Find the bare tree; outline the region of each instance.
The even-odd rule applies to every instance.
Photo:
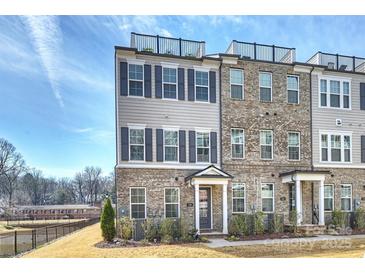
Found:
[[[43,203],[43,201],[41,201],[43,188],[42,190],[42,184],[44,181],[42,176],[42,172],[40,170],[32,169],[31,171],[24,175],[22,183],[23,187],[25,191],[29,197],[32,205],[39,205]]]
[[[86,197],[86,192],[85,185],[86,185],[83,174],[82,172],[77,172],[72,182],[75,188],[75,190],[77,194],[77,198],[78,202],[82,203],[82,204],[86,202],[85,195]]]

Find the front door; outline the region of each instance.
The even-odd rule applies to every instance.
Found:
[[[203,187],[199,189],[199,194],[200,200],[199,198],[200,220],[200,229],[211,229],[211,188],[205,188]]]

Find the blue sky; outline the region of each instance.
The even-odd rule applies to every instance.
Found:
[[[224,52],[232,39],[244,41],[295,47],[298,61],[305,61],[318,50],[360,56],[365,56],[365,17],[335,16],[316,17],[312,16],[180,16],[99,16],[19,17],[0,16],[0,136],[12,142],[23,155],[28,165],[42,170],[46,174],[60,177],[73,175],[87,165],[99,166],[107,173],[111,172],[115,163],[114,94],[114,45],[129,46],[130,31],[200,40],[206,40],[206,53]]]

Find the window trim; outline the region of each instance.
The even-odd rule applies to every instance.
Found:
[[[288,154],[288,161],[301,161],[301,132],[297,131],[288,131],[287,138],[288,136],[288,144],[287,148]],[[299,155],[298,153],[299,158],[297,159],[290,159],[290,153],[289,149],[290,147],[294,147],[295,146],[290,146],[289,143],[289,135],[294,133],[294,134],[298,134],[299,138],[299,146],[298,144],[299,151]]]
[[[129,195],[130,211],[130,219],[140,220],[148,218],[147,217],[147,188],[145,187],[129,187]],[[132,189],[144,189],[145,198],[145,202],[143,203],[132,203],[131,199],[131,195]],[[137,204],[139,205],[144,204],[145,208],[145,217],[143,218],[132,218],[132,204]]]
[[[259,71],[259,101],[262,103],[268,103],[273,102],[273,94],[272,87],[273,81],[272,76],[272,72],[263,71]],[[261,86],[260,79],[260,75],[262,74],[266,74],[270,75],[271,80],[271,84],[270,87],[268,86]],[[270,101],[262,101],[261,98],[261,87],[265,88],[270,88]]]
[[[273,130],[268,130],[262,129],[264,130],[259,130],[259,138],[260,154],[260,160],[268,161],[272,161],[274,158],[274,134]],[[271,157],[270,159],[262,158],[262,153],[261,146],[264,145],[269,146],[266,144],[261,144],[261,132],[271,132],[272,137],[271,144]]]
[[[340,207],[341,211],[346,212],[352,212],[353,207],[352,202],[353,204],[353,188],[352,184],[348,183],[344,183],[340,184],[340,204],[341,202]],[[342,196],[342,186],[350,186],[351,190],[350,203],[350,210],[342,210],[342,199],[349,199],[346,197],[347,198],[343,197]]]
[[[128,128],[128,132],[129,136],[128,140],[129,152],[129,161],[127,162],[138,163],[142,163],[146,162],[146,145],[145,126],[137,126],[139,125],[130,126],[129,124]],[[130,142],[131,134],[131,130],[143,130],[143,140],[144,138],[143,147],[143,160],[131,160],[131,140]],[[137,144],[137,146],[142,146],[141,144]]]
[[[319,131],[319,163],[328,164],[328,163],[335,164],[343,164],[347,165],[352,164],[353,160],[353,143],[352,132],[334,131]],[[341,161],[332,161],[331,148],[332,150],[331,143],[331,136],[334,135],[340,135],[341,137]],[[350,138],[350,161],[346,162],[345,159],[344,137],[344,136],[349,136]],[[322,158],[322,135],[327,135],[327,161],[323,161]]]
[[[237,160],[241,160],[245,159],[245,130],[242,128],[231,128],[231,159]],[[243,136],[243,140],[242,147],[243,145],[243,153],[242,157],[233,157],[233,145],[240,145],[242,144],[237,143],[233,143],[232,140],[232,136],[233,130],[242,130]]]
[[[167,218],[180,218],[180,188],[178,187],[165,187],[164,190],[164,216],[165,220]],[[166,190],[169,189],[177,189],[178,191],[178,202],[176,203],[166,203]],[[178,216],[176,217],[166,217],[166,205],[168,204],[173,205],[177,204],[178,206]]]
[[[195,68],[194,71],[194,102],[203,103],[210,103],[210,81],[209,77],[210,77],[209,73],[210,71],[209,69],[205,69],[199,68],[200,69]],[[203,101],[199,100],[196,99],[197,87],[203,87],[207,87],[207,91],[208,95],[207,101]],[[196,80],[197,78],[196,76],[197,72],[203,72],[208,74],[208,84],[206,86],[204,85],[198,85]]]
[[[352,110],[352,102],[351,104],[352,99],[351,82],[351,78],[338,77],[332,76],[321,76],[323,77],[318,77],[318,106],[319,108],[330,109],[338,109],[347,111]],[[330,94],[331,96],[330,89],[330,81],[339,81],[340,83],[340,95],[339,93],[340,99],[340,107],[331,107],[330,102]],[[349,83],[349,108],[345,108],[343,107],[344,103],[344,98],[343,85],[344,81]],[[321,94],[325,94],[321,91],[321,80],[325,80],[326,82],[326,106],[321,106]]]
[[[244,69],[236,68],[230,68],[230,97],[232,100],[236,100],[241,101],[245,100],[245,96],[244,87],[245,80]],[[240,71],[242,75],[242,81],[244,81],[240,84],[235,83],[232,85],[238,85],[242,87],[242,99],[237,98],[233,98],[232,95],[232,87],[231,76],[231,72],[232,70],[236,71]]]
[[[261,197],[261,211],[265,213],[274,213],[275,211],[275,188],[274,183],[261,183],[261,193],[260,191]],[[273,202],[273,210],[271,211],[264,211],[263,208],[262,200],[263,202],[262,187],[264,185],[271,185],[273,186],[272,190],[273,188],[272,204]],[[265,197],[263,198],[270,199],[269,197]]]
[[[211,163],[211,140],[210,131],[204,130],[199,130],[197,131],[196,132],[195,141],[196,146],[195,150],[196,154],[196,163],[204,164],[208,164]],[[209,151],[208,155],[209,159],[208,162],[204,162],[198,161],[198,138],[198,133],[206,133],[208,134],[209,142],[209,146],[208,146]],[[199,147],[200,148],[208,148],[206,147]]]
[[[287,74],[287,103],[293,105],[299,105],[300,103],[300,79],[299,75],[289,74]],[[297,78],[298,84],[297,90],[291,89],[289,89],[288,84],[288,79],[289,77],[293,77]],[[296,103],[289,102],[289,90],[292,91],[297,91],[298,102]]]
[[[178,100],[178,67],[176,66],[170,65],[166,65],[166,64],[162,66],[162,99],[167,100],[174,100],[174,101]],[[164,68],[173,69],[175,69],[176,81],[175,83],[169,82],[165,82],[164,79]],[[166,98],[165,95],[165,88],[164,84],[166,84],[175,85],[176,89],[175,90],[175,98]]]
[[[145,78],[144,71],[144,60],[143,62],[133,61],[134,62],[128,61],[127,70],[128,82],[127,80],[128,86],[128,97],[137,98],[145,98],[145,91],[144,82]],[[134,80],[134,79],[131,81],[135,81],[142,82],[142,94],[141,96],[133,95],[130,94],[130,82],[131,80],[129,76],[129,66],[132,65],[138,65],[142,66],[142,80]]]
[[[178,163],[179,161],[179,129],[177,128],[163,128],[163,162],[166,163]],[[165,158],[165,131],[172,131],[177,132],[177,144],[176,149],[177,147],[177,156],[176,161],[166,161]],[[174,146],[170,146],[168,147],[172,147]]]
[[[245,214],[247,212],[246,207],[246,195],[247,197],[246,184],[244,183],[236,182],[232,182],[232,214]],[[233,192],[234,194],[233,187],[234,184],[243,185],[244,189],[244,197],[237,197],[235,198]],[[234,199],[242,199],[244,200],[244,211],[242,212],[238,212],[233,210],[234,208],[233,203],[234,205]]]
[[[331,196],[332,202],[332,210],[323,210],[326,212],[333,212],[334,208],[335,191],[335,189],[334,184],[324,184],[324,188],[326,186],[331,186],[332,188],[332,198]],[[324,192],[324,199],[327,199],[325,198],[329,199],[329,197],[326,197]]]

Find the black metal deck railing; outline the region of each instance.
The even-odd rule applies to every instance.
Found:
[[[245,58],[249,59],[265,61],[283,63],[291,63],[295,62],[295,48],[289,48],[273,45],[267,45],[255,43],[242,42],[235,40],[233,40],[227,49],[226,53],[240,55],[241,58]]]
[[[307,62],[307,63],[320,65],[326,66],[330,69],[342,71],[344,71],[365,72],[365,58],[358,57],[354,56],[349,56],[337,54],[326,53],[320,52],[318,52],[310,58]]]
[[[136,33],[132,32],[131,35],[131,48],[137,48],[138,51],[143,51],[155,53],[160,54],[165,54],[190,57],[195,57],[200,58],[205,55],[205,41],[196,41],[183,39],[179,38],[175,38],[165,37],[157,35],[156,36]]]

